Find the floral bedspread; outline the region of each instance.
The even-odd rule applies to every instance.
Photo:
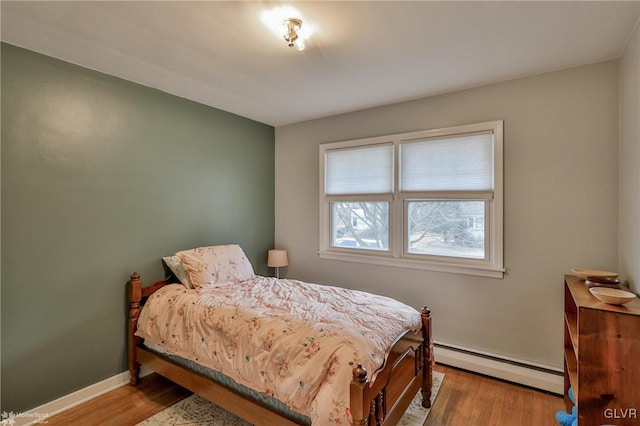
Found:
[[[171,353],[195,360],[208,367],[218,370],[244,385],[275,397],[293,409],[310,417],[314,425],[352,424],[349,406],[349,386],[354,365],[360,362],[370,373],[382,366],[389,347],[404,330],[418,331],[422,325],[419,312],[409,306],[390,298],[353,290],[307,283],[291,280],[256,276],[246,281],[189,289],[181,285],[167,285],[152,295],[142,309],[136,334],[150,342],[162,344]]]

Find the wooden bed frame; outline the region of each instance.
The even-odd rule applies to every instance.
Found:
[[[360,365],[354,368],[350,388],[350,407],[354,425],[382,426],[395,425],[401,418],[417,391],[421,390],[423,400],[422,405],[426,408],[430,407],[432,375],[431,317],[429,308],[425,307],[421,310],[422,328],[421,339],[409,339],[409,333],[402,334],[394,343],[386,363],[379,371],[373,383],[368,378],[368,372]],[[159,281],[148,287],[143,287],[139,274],[133,273],[128,284],[129,313],[128,330],[128,364],[130,375],[130,385],[139,384],[140,365],[144,365],[159,374],[211,401],[222,408],[256,425],[292,425],[297,424],[273,409],[253,400],[248,399],[206,377],[175,364],[165,357],[145,348],[142,339],[134,335],[136,330],[141,307],[149,296],[162,287],[176,281],[168,279]]]

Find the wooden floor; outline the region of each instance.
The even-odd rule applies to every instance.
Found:
[[[425,426],[547,426],[556,426],[555,413],[565,408],[561,397],[504,382],[442,365],[436,365],[436,370],[445,373],[445,378],[432,409],[427,418]],[[48,425],[117,426],[127,426],[134,425],[191,394],[190,392],[155,374],[142,378],[141,384],[136,387],[124,386],[48,419]]]
[[[559,426],[555,419],[556,412],[565,409],[562,397],[521,386],[475,374],[454,368],[437,365],[435,369],[445,373],[444,381],[426,421],[424,426],[477,426]]]

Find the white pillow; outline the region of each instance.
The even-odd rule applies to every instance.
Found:
[[[178,256],[174,255],[162,258],[166,264],[176,277],[185,287],[190,289],[194,288],[187,273],[184,268]]]
[[[254,277],[254,272],[251,264],[239,245],[221,245],[196,248],[179,252],[175,254],[180,260],[194,287],[223,283],[244,281]]]

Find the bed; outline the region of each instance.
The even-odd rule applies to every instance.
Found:
[[[128,362],[131,386],[138,384],[141,364],[256,425],[330,424],[392,425],[397,423],[417,392],[421,390],[422,406],[430,407],[432,373],[431,314],[426,306],[419,312],[392,299],[348,289],[255,275],[238,245],[193,249],[177,255],[192,282],[185,285],[183,272],[170,267],[174,275],[145,288],[138,273],[131,275],[129,283]]]

